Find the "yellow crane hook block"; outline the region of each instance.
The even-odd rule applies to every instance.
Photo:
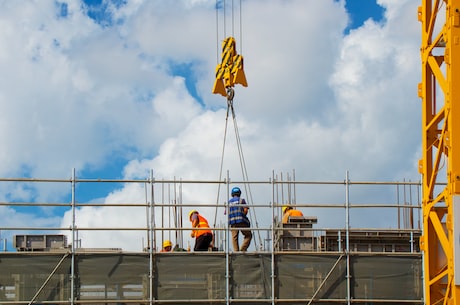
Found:
[[[247,83],[246,78],[244,72],[243,60],[243,56],[236,53],[236,43],[234,37],[228,37],[223,41],[222,46],[222,59],[221,63],[216,66],[216,80],[215,80],[212,92],[214,94],[220,94],[223,96],[227,96],[227,92],[226,89],[235,85],[233,84],[240,84],[247,88]]]

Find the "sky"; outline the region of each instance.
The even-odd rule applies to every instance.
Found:
[[[354,181],[419,181],[418,160],[421,156],[421,102],[417,95],[417,84],[421,81],[420,42],[420,25],[416,17],[418,0],[321,0],[256,0],[234,1],[236,8],[231,10],[228,2],[219,1],[217,14],[215,0],[111,0],[84,0],[0,1],[0,117],[0,136],[3,146],[0,156],[0,177],[16,177],[69,179],[75,171],[77,177],[91,179],[148,179],[152,172],[155,179],[216,180],[219,176],[227,105],[224,97],[211,93],[215,77],[215,68],[220,59],[220,43],[225,37],[235,36],[238,51],[243,57],[248,87],[235,85],[234,106],[249,179],[267,181],[274,173],[295,173],[296,180],[319,181],[344,181],[347,171]],[[67,208],[0,206],[1,227],[69,227],[72,216]],[[0,186],[0,202],[67,202],[71,199],[70,186],[2,182]],[[145,226],[145,210],[87,206],[77,209],[78,227],[96,227],[102,222],[107,226]],[[77,201],[102,203],[145,202],[146,192],[144,184],[77,185]],[[80,232],[85,247],[122,247],[126,249],[139,249],[139,232],[105,232]],[[230,118],[223,165],[224,177],[228,171],[232,180],[241,181],[241,168]],[[216,187],[195,186],[183,189],[183,201],[192,203],[213,202],[216,196]],[[308,188],[299,200],[312,201],[344,200],[342,190],[335,196]],[[387,199],[382,191],[375,193],[358,190],[356,201],[366,202],[367,195]],[[324,226],[333,226],[336,216],[318,214]],[[12,241],[12,235],[27,233],[3,229],[1,237]],[[263,190],[255,189],[256,201],[268,203]],[[382,217],[377,220],[384,227],[394,225],[394,220]],[[210,220],[214,217],[212,209],[203,209]],[[372,221],[363,211],[357,218]],[[258,212],[262,220],[270,217],[264,212]]]

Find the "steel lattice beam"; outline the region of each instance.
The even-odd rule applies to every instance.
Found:
[[[418,17],[422,24],[422,40],[421,49],[422,71],[422,81],[419,85],[419,95],[422,99],[422,157],[419,167],[423,177],[423,235],[421,239],[421,247],[424,252],[425,290],[426,304],[460,304],[460,286],[456,285],[455,272],[455,253],[456,231],[460,228],[455,228],[454,203],[460,194],[460,134],[460,100],[460,61],[460,0],[423,0],[418,12]],[[447,182],[444,187],[440,187],[441,182]]]

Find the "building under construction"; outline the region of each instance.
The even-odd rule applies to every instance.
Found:
[[[52,206],[64,209],[72,216],[69,224],[58,227],[0,227],[4,241],[4,251],[0,253],[0,304],[289,304],[423,304],[422,256],[419,248],[421,203],[419,182],[353,182],[347,178],[343,181],[295,181],[291,176],[285,180],[275,176],[265,181],[230,182],[230,178],[222,181],[170,181],[153,179],[137,180],[65,179],[61,180],[13,179],[0,179],[0,183],[52,183],[71,188],[71,202],[56,202],[36,203],[2,202],[3,206],[17,207],[30,206]],[[225,221],[225,201],[210,203],[185,202],[183,194],[187,190],[206,187],[215,190],[217,184],[221,190],[229,190],[236,184],[247,190],[253,240],[248,252],[233,252],[226,223],[218,219],[213,227],[215,238],[213,251],[203,252],[188,251],[189,244],[190,222],[181,222],[190,209],[200,209],[212,225],[213,212]],[[79,202],[79,192],[84,192],[84,187],[95,183],[134,184],[146,192],[145,202],[102,203],[90,202]],[[129,210],[143,210],[144,225],[84,227],[80,221],[80,211],[88,208],[101,209],[111,208],[118,209],[128,218],[133,214]],[[113,247],[83,246],[92,233],[120,237]],[[293,217],[286,223],[281,223],[281,207],[286,205],[294,206],[305,213],[303,217]],[[395,224],[392,228],[360,227],[368,219],[386,218]],[[177,250],[166,254],[159,251],[164,239],[170,239],[176,244]],[[124,249],[123,242],[138,238],[139,249]],[[382,196],[371,198],[360,198],[363,189],[371,189]],[[314,194],[317,189],[327,201],[314,200],[306,194]],[[327,218],[332,218],[331,223],[337,223],[337,217],[342,218],[339,226],[329,228]],[[260,200],[256,198],[258,193],[270,194],[269,198]],[[342,199],[331,203],[326,194]],[[125,238],[125,233],[132,233],[134,237]],[[229,195],[224,191],[222,197]]]

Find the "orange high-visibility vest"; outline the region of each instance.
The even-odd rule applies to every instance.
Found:
[[[289,216],[303,216],[303,213],[301,211],[292,209],[293,210],[289,210]]]
[[[198,215],[199,221],[198,228],[210,228],[207,220],[199,214]],[[210,230],[194,230],[196,238],[202,235],[207,234],[212,234],[212,231]]]
[[[292,209],[291,209],[287,211],[283,216],[282,222],[284,223],[288,223],[289,217],[292,216],[304,216],[302,212],[298,210]]]

